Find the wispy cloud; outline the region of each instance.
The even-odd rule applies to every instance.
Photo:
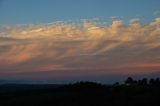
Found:
[[[141,23],[141,19],[139,18],[134,18],[130,20],[130,24],[133,25],[140,25]]]
[[[121,19],[124,17],[122,16],[110,16],[109,18],[114,20]]]
[[[73,71],[78,70],[85,74],[83,70],[87,69],[90,74],[94,71],[94,73],[113,73],[116,71],[106,71],[109,70],[117,70],[123,65],[124,73],[132,73],[132,71],[126,72],[126,68],[132,70],[129,66],[134,66],[135,63],[141,65],[137,68],[137,72],[141,70],[144,66],[143,72],[144,74],[146,69],[145,65],[151,66],[150,70],[153,71],[154,69],[153,67],[160,63],[159,59],[160,47],[160,18],[156,18],[154,21],[149,23],[145,25],[141,25],[141,19],[135,18],[130,20],[130,24],[127,25],[123,20],[113,20],[112,24],[105,26],[100,24],[99,20],[86,20],[81,23],[69,24],[71,23],[60,22],[48,24],[30,25],[1,25],[2,30],[0,36],[0,69],[2,69],[0,73],[7,72],[16,72],[18,66],[21,73],[22,72],[33,71],[37,70],[42,71],[69,70]],[[24,67],[28,67],[28,70],[23,69]],[[97,70],[107,70],[102,72]],[[119,72],[123,75],[123,70]]]
[[[160,10],[157,10],[153,12],[153,15],[157,15],[155,16],[160,15]]]

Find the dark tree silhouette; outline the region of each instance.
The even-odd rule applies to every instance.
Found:
[[[159,102],[160,94],[160,79],[158,78],[150,79],[144,78],[138,81],[133,79],[129,77],[125,80],[125,84],[121,84],[118,82],[112,85],[104,85],[99,83],[91,82],[78,82],[73,84],[59,85],[50,84],[44,85],[28,85],[30,84],[19,85],[15,84],[11,85],[0,85],[0,106],[54,106],[106,106],[156,106],[160,106],[160,100]]]
[[[140,85],[144,85],[142,86],[148,85],[148,81],[147,78],[143,78],[143,79],[138,81],[139,86]]]
[[[149,83],[151,86],[155,84],[155,81],[152,77],[149,81]]]
[[[114,83],[116,84],[112,84],[115,86],[119,86],[120,85],[119,82]]]
[[[160,84],[160,79],[158,78],[156,78],[155,82],[158,87]]]
[[[136,84],[136,81],[134,80],[130,77],[128,77],[125,82],[126,85],[131,85]]]

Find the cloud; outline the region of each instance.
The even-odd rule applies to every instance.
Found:
[[[139,18],[134,18],[130,20],[130,24],[133,25],[140,25],[141,21],[141,19]]]
[[[114,20],[121,19],[124,17],[122,16],[110,16],[109,18]]]
[[[160,11],[158,10],[157,10],[153,12],[153,15],[157,15],[155,16],[160,15]]]
[[[113,20],[111,25],[101,25],[98,19],[90,20],[86,20],[80,23],[71,24],[64,22],[60,22],[47,24],[31,25],[1,25],[2,31],[4,33],[0,33],[0,73],[22,73],[44,71],[49,71],[57,73],[62,73],[62,71],[69,70],[75,75],[79,73],[84,74],[93,74],[91,73],[106,74],[117,73],[121,74],[130,73],[134,73],[134,68],[136,71],[136,73],[141,73],[157,72],[157,63],[159,66],[160,40],[160,18],[156,18],[154,21],[149,23],[145,25],[141,24],[141,19],[137,18],[130,19],[130,24],[126,24],[123,20]],[[147,68],[146,65],[150,66],[148,71],[146,72]],[[119,72],[117,68],[121,68],[121,70]],[[83,70],[87,70],[86,72]]]
[[[112,28],[115,28],[124,26],[124,22],[121,20],[116,20],[112,22]]]
[[[48,65],[46,66],[34,67],[33,70],[40,71],[54,71],[52,70],[57,71],[62,71],[65,70],[63,71],[68,70],[76,70],[78,68],[71,67],[67,67],[59,65]]]

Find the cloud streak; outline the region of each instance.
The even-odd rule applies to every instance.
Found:
[[[62,71],[68,70],[72,71],[75,75],[79,73],[82,75],[89,74],[89,75],[98,73],[99,74],[109,74],[113,73],[126,74],[133,73],[144,74],[150,72],[157,72],[157,67],[159,67],[160,61],[159,62],[160,44],[160,18],[156,18],[154,21],[149,23],[145,25],[141,25],[141,19],[135,18],[130,20],[130,24],[127,25],[124,21],[120,20],[113,20],[112,25],[104,25],[96,19],[92,20],[86,20],[80,23],[72,23],[60,22],[47,24],[29,25],[0,25],[0,32],[0,73],[14,73],[41,72],[49,71],[55,73],[62,73]],[[53,77],[57,74],[53,74],[52,73]],[[133,69],[137,70],[135,73]]]

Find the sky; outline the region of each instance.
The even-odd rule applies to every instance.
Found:
[[[160,13],[159,0],[80,0],[6,0],[0,0],[0,80],[22,80],[58,83],[64,83],[82,80],[85,80],[101,82],[110,82],[119,81],[129,76],[137,77],[148,77],[150,76],[159,77],[160,75]]]
[[[150,21],[154,19],[155,17],[153,14],[160,10],[159,6],[160,2],[159,0],[0,0],[0,12],[1,14],[0,19],[0,23],[3,24],[25,24],[42,23],[46,23],[56,21],[76,20],[83,19],[97,18],[106,19],[109,17],[114,16],[119,16],[125,18],[123,19],[128,20],[131,18],[137,17],[142,18],[147,20],[145,21]]]

